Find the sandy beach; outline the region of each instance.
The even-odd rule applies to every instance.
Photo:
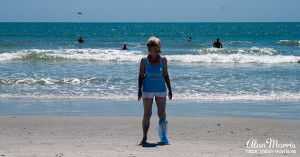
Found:
[[[138,145],[142,136],[141,123],[142,117],[136,116],[26,116],[2,115],[0,118],[0,156],[9,157],[67,157],[124,156],[128,157],[153,156],[201,156],[205,157],[218,156],[225,156],[229,157],[242,156],[296,156],[299,154],[300,130],[299,120],[285,120],[239,117],[168,117],[170,128],[169,133],[170,141],[170,145],[160,145],[156,130],[158,119],[157,117],[152,117],[148,140],[149,144],[142,146]],[[250,149],[255,150],[255,148],[247,148],[247,141],[251,139],[257,139],[257,143],[265,144],[268,138],[277,140],[279,144],[289,144],[292,142],[297,148],[264,148],[271,150],[296,150],[297,153],[257,153],[251,154],[245,150]]]

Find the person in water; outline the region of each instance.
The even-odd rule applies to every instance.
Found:
[[[190,36],[188,40],[189,41],[191,41],[192,40]]]
[[[121,50],[128,50],[127,46],[126,45],[125,43]]]
[[[84,43],[84,41],[80,36],[78,40],[78,42],[81,43],[79,44]]]
[[[171,101],[172,97],[172,93],[169,75],[168,76],[167,59],[160,55],[161,51],[161,40],[155,37],[150,37],[147,42],[147,46],[149,54],[148,56],[141,59],[139,72],[138,85],[138,100],[143,100],[144,114],[142,123],[143,135],[142,141],[140,143],[141,145],[147,143],[147,135],[149,128],[150,124],[150,120],[152,113],[152,106],[154,97],[157,106],[158,116],[160,120],[159,124],[163,123],[165,127],[167,124],[165,108],[166,110],[166,101],[167,93],[166,84],[168,89],[168,97]],[[168,145],[169,141],[166,133],[163,140],[161,137],[161,141]]]
[[[220,48],[222,48],[222,45],[220,41],[219,42],[219,38],[218,37],[216,42],[214,42],[213,47]]]

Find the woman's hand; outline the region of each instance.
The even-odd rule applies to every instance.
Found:
[[[138,101],[140,101],[142,97],[142,92],[140,90],[138,93]]]
[[[172,101],[172,91],[169,91],[168,96],[170,101],[171,99]]]

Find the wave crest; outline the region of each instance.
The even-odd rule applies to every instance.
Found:
[[[119,81],[119,79],[107,78],[64,78],[60,79],[46,78],[34,79],[36,78],[23,78],[25,79],[19,78],[3,78],[1,79],[0,80],[0,85],[14,85],[12,84],[19,85],[43,85],[62,84],[82,84],[80,83],[89,84],[101,84],[107,82],[115,82]]]
[[[216,94],[196,93],[192,94],[184,93],[178,93],[174,95],[173,100],[178,101],[234,101],[275,101],[296,102],[300,102],[300,93],[294,93],[284,92],[274,93],[272,92],[268,94],[251,93],[245,94],[236,93],[226,94]],[[93,99],[116,100],[136,100],[136,94],[120,93],[118,94],[114,93],[92,94],[81,94],[77,95],[67,94],[59,93],[61,94],[33,93],[27,94],[0,94],[0,98],[31,98],[44,99],[48,98],[53,99]]]
[[[141,58],[147,55],[148,53],[140,51],[126,51],[107,49],[71,49],[49,50],[45,50],[34,49],[30,50],[22,50],[10,53],[4,53],[0,54],[0,61],[17,61],[42,62],[50,61],[51,62],[61,61],[78,60],[103,61],[122,62],[139,62]],[[167,51],[163,55],[167,57],[169,61],[173,62],[190,63],[242,63],[240,64],[249,63],[269,64],[292,63],[300,63],[300,57],[298,56],[274,55],[277,51],[271,48],[261,48],[254,47],[247,49],[220,49],[212,48],[197,50],[200,53],[196,54],[180,54],[168,55]]]
[[[258,55],[272,55],[278,52],[277,51],[277,50],[270,48],[264,48],[253,47],[244,49],[239,48],[237,49],[233,49],[221,48],[223,49],[215,48],[209,48],[197,50],[198,53],[199,51],[199,54],[232,54],[241,54]]]
[[[275,44],[280,45],[287,46],[296,47],[300,47],[300,40],[281,40]]]
[[[257,55],[237,54],[232,54],[228,55],[222,54],[205,54],[203,55],[185,55],[184,57],[180,55],[169,56],[167,57],[169,61],[177,62],[192,63],[239,63],[243,64],[248,63],[271,64],[290,63],[299,63],[300,59],[300,57],[292,56],[284,56],[280,55],[276,56],[262,55]]]

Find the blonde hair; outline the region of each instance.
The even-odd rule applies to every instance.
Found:
[[[147,44],[154,43],[157,45],[158,49],[158,53],[161,53],[161,43],[160,39],[155,37],[156,36],[153,36],[149,38],[147,42]]]

